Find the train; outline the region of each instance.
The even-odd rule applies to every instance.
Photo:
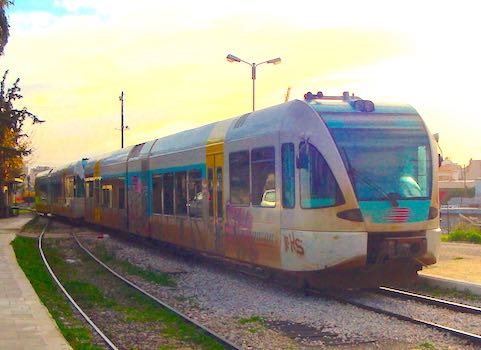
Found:
[[[321,288],[334,286],[351,287],[380,285],[411,278],[421,269],[437,261],[440,247],[439,202],[437,175],[439,163],[437,142],[416,110],[410,105],[373,102],[345,92],[340,97],[308,92],[304,97],[274,106],[114,151],[100,156],[85,158],[37,175],[35,204],[38,212],[73,219],[163,242],[170,246],[195,252],[290,278],[297,284]]]

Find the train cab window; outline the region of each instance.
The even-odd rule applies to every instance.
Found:
[[[202,190],[202,174],[199,169],[195,169],[188,172],[188,200],[189,216],[194,217],[202,217],[204,198]]]
[[[229,166],[230,188],[230,200],[231,204],[244,205],[249,205],[250,201],[250,186],[249,151],[242,151],[238,152],[229,153]]]
[[[301,208],[318,208],[338,205],[344,203],[344,199],[334,176],[327,163],[316,147],[309,143],[301,142],[299,146],[299,158],[301,198]]]
[[[253,149],[251,153],[252,183],[252,204],[256,206],[269,207],[275,207],[276,203],[275,189],[276,185],[275,180],[275,151],[274,147],[265,147],[261,148]]]
[[[175,204],[176,208],[175,215],[187,215],[187,185],[186,172],[184,171],[175,173]]]
[[[160,214],[162,213],[162,175],[154,175],[152,181],[152,207],[153,213]]]
[[[284,143],[281,148],[282,166],[282,202],[284,208],[295,208],[295,166],[294,143]]]
[[[163,175],[163,196],[164,214],[171,215],[175,214],[174,213],[174,174],[172,173],[168,173]]]

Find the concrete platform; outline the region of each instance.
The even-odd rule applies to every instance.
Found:
[[[474,283],[461,280],[459,280],[443,277],[439,277],[419,274],[418,278],[420,282],[431,286],[438,287],[445,289],[454,289],[460,291],[467,291],[473,294],[481,296],[481,284]]]
[[[27,278],[17,263],[13,249],[10,244],[21,227],[31,219],[32,215],[22,215],[18,217],[6,219],[0,219],[0,349],[23,350],[72,349],[60,332],[45,306],[40,301]]]
[[[440,259],[436,264],[423,269],[418,275],[421,282],[433,286],[450,289],[455,289],[461,291],[468,291],[474,294],[481,295],[481,244],[477,244],[462,242],[441,242]]]

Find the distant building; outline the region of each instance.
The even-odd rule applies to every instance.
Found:
[[[38,166],[36,167],[31,169],[28,176],[29,189],[33,189],[35,185],[35,180],[37,175],[42,172],[47,170],[51,169],[51,167],[45,166]]]
[[[477,180],[475,179],[481,178],[481,160],[476,160],[470,159],[469,164],[466,166],[465,171],[466,175],[466,179],[473,180]]]
[[[462,177],[463,171],[462,167],[458,164],[453,162],[447,157],[442,163],[438,170],[438,177],[439,181],[455,181],[460,180],[464,177]]]

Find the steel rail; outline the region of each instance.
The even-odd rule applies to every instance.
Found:
[[[88,249],[83,246],[77,237],[73,232],[72,235],[80,248],[84,250],[89,256],[115,276],[125,283],[153,300],[163,307],[178,315],[185,321],[191,324],[204,332],[228,349],[235,350],[242,350],[242,348],[236,345],[223,337],[217,333],[207,328],[175,308],[167,304],[151,294],[147,291],[138,286],[129,280],[122,276],[100,260],[92,253]]]
[[[380,294],[384,294],[404,299],[409,299],[421,302],[444,307],[461,312],[468,313],[481,314],[481,308],[475,306],[459,303],[441,299],[406,291],[387,287],[379,287],[375,292]]]
[[[476,334],[460,330],[445,326],[425,320],[400,314],[386,310],[382,308],[377,307],[365,304],[361,302],[344,297],[332,294],[333,293],[323,293],[318,291],[312,290],[307,290],[310,292],[319,294],[338,301],[342,303],[350,304],[358,307],[364,309],[396,318],[402,320],[436,329],[440,331],[447,332],[454,335],[465,339],[470,341],[474,343],[481,344],[481,335]]]
[[[40,235],[38,239],[38,246],[41,257],[50,274],[57,284],[62,291],[70,302],[95,331],[112,350],[118,350],[117,346],[102,332],[99,328],[88,316],[79,306],[72,297],[67,291],[61,283],[53,271],[48,262],[44,253],[42,245],[42,240],[50,221],[45,225],[45,226]]]

